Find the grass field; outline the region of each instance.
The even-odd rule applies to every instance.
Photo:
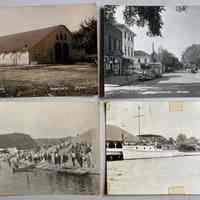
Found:
[[[97,66],[88,63],[86,64],[60,65],[20,66],[0,66],[0,97],[20,97],[43,96],[84,96],[97,95],[98,89],[98,79]]]

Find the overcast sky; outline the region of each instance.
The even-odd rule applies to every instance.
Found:
[[[138,118],[136,117],[138,114],[138,105],[142,106],[141,107],[141,115],[145,115],[141,119],[141,134],[159,134],[164,136],[168,138],[172,136],[172,137],[176,137],[180,133],[186,134],[188,136],[194,136],[200,139],[200,102],[192,101],[187,101],[182,103],[183,111],[174,112],[170,112],[169,107],[169,102],[137,102],[119,101],[117,102],[112,102],[110,105],[110,109],[108,109],[108,113],[107,120],[108,124],[116,125],[126,130],[130,133],[134,135],[138,135]]]
[[[77,134],[81,134],[90,129],[94,128],[98,129],[98,110],[97,103],[89,103],[73,102],[75,103],[67,102],[0,102],[0,134],[6,134],[16,132],[28,134],[34,138],[57,138],[69,136],[73,136]]]
[[[143,50],[148,53],[152,53],[152,44],[154,40],[156,51],[160,45],[161,46],[169,51],[173,53],[179,58],[180,58],[184,50],[189,46],[193,44],[200,44],[200,6],[189,6],[185,12],[180,13],[176,11],[176,7],[164,7],[167,9],[162,14],[163,21],[164,23],[162,31],[163,38],[157,37],[150,38],[146,36],[147,28],[139,28],[135,26],[131,28],[137,35],[135,39],[135,50]],[[119,23],[124,23],[122,12],[125,6],[121,6],[117,8],[116,18]]]
[[[70,4],[68,5],[58,5],[44,6],[46,5],[40,6],[35,6],[7,7],[9,8],[4,7],[0,7],[0,36],[21,32],[29,31],[31,30],[53,26],[62,24],[66,26],[70,31],[74,31],[79,29],[80,24],[86,19],[94,17],[96,18],[97,14],[96,4],[76,4],[72,5]]]

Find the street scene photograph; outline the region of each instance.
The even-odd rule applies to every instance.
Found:
[[[27,6],[5,7],[0,8],[0,24],[1,28],[0,33],[0,97],[26,97],[59,96],[92,96],[98,94],[97,39],[97,9],[95,4],[70,4],[66,5],[55,5]]]
[[[200,15],[200,6],[194,6],[126,6],[106,5],[104,8],[104,85],[105,97],[112,98],[148,98],[171,97],[200,97],[200,93],[199,89],[200,83],[200,75],[199,71],[200,65],[200,23],[199,19]]]
[[[200,187],[199,183],[200,177],[199,165],[200,161],[200,135],[199,133],[200,125],[199,121],[200,117],[200,102],[176,101],[169,102],[165,101],[161,102],[145,102],[119,101],[120,100],[106,103],[106,146],[107,186],[106,190],[108,195],[174,195],[200,194]]]
[[[37,195],[63,195],[67,194],[76,195],[98,195],[100,191],[100,157],[98,107],[96,102],[30,102],[0,102],[0,118],[1,122],[0,135],[0,196]]]

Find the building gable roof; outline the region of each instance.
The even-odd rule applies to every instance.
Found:
[[[107,125],[106,128],[106,140],[109,141],[122,141],[122,134],[123,136],[126,140],[126,141],[133,142],[138,141],[138,138],[135,136],[129,133],[125,130],[117,126],[113,125]]]
[[[58,29],[58,27],[63,26],[65,27],[68,32],[69,30],[63,25],[58,25],[56,26],[55,26],[39,29],[26,32],[19,33],[0,37],[0,53],[7,52],[13,52],[21,50],[26,50],[31,48],[39,42],[48,35]]]

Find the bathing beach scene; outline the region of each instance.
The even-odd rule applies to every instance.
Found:
[[[99,161],[98,128],[97,103],[76,103],[66,102],[50,103],[46,102],[24,103],[19,102],[15,103],[0,103],[2,127],[0,137],[0,195],[20,195],[75,194],[81,194],[94,195],[99,193],[100,181]],[[22,109],[24,116],[17,118],[21,111]],[[27,113],[26,118],[24,113]]]

